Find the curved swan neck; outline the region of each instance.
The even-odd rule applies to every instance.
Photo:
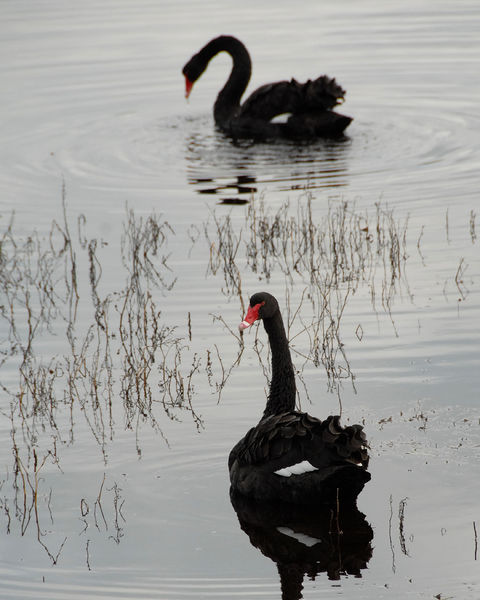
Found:
[[[246,48],[240,41],[233,37],[229,36],[221,36],[214,39],[201,50],[199,54],[207,64],[216,54],[222,51],[226,51],[232,57],[233,63],[230,75],[225,85],[219,93],[214,106],[214,114],[216,122],[220,123],[232,117],[240,105],[240,100],[248,84],[251,74],[251,61],[250,56]]]
[[[268,335],[272,356],[272,377],[270,385],[270,391],[263,417],[271,415],[294,410],[296,394],[295,376],[289,347],[281,315],[278,311],[272,318],[263,320],[265,329]]]

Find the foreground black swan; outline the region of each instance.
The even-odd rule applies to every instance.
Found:
[[[351,118],[334,112],[330,109],[343,101],[345,92],[334,80],[324,75],[302,84],[293,79],[264,85],[259,88],[241,105],[240,100],[248,84],[251,74],[251,60],[246,48],[237,38],[230,36],[221,36],[212,40],[188,61],[182,71],[186,80],[186,96],[188,97],[193,85],[202,74],[213,57],[221,51],[225,51],[230,54],[233,60],[232,70],[226,84],[220,92],[214,105],[214,116],[216,124],[220,129],[236,138],[268,139],[282,137],[297,139],[336,136],[340,135],[351,122]],[[282,114],[290,114],[286,123],[275,123],[271,120]]]
[[[252,295],[246,317],[239,327],[245,329],[261,318],[268,336],[272,355],[272,376],[267,404],[260,422],[245,435],[233,448],[229,457],[230,480],[233,490],[248,497],[263,501],[280,501],[299,504],[334,503],[340,499],[346,502],[354,501],[371,476],[366,470],[369,461],[366,438],[361,425],[341,426],[339,416],[330,416],[323,421],[295,409],[296,386],[293,366],[281,314],[276,299],[268,293],[263,292]]]

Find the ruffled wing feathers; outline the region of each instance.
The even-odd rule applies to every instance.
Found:
[[[262,119],[268,121],[281,114],[290,113],[294,115],[298,114],[323,112],[331,109],[343,101],[345,92],[334,79],[324,75],[314,80],[309,80],[302,84],[293,79],[289,81],[282,81],[264,85],[257,89],[242,105],[238,117],[245,118]]]
[[[368,465],[368,444],[361,425],[341,426],[339,416],[330,416],[322,421],[302,412],[291,412],[266,417],[255,427],[250,430],[231,452],[229,466],[235,460],[244,465],[260,466],[266,463],[271,464],[273,470],[280,468],[293,459],[296,461],[306,459],[319,468],[334,464],[350,463],[366,469]]]

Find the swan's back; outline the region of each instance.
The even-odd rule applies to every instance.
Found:
[[[244,102],[238,116],[247,118],[262,119],[269,121],[278,115],[286,113],[297,114],[328,111],[343,101],[345,92],[333,79],[326,76],[322,76],[314,80],[310,80],[302,84],[293,79],[289,81],[282,81],[261,86]]]
[[[230,478],[233,488],[246,496],[261,500],[278,500],[306,504],[333,501],[339,489],[343,498],[354,500],[370,477],[366,469],[368,465],[368,448],[363,428],[359,425],[344,427],[340,425],[338,416],[331,416],[322,421],[304,413],[293,411],[264,418],[232,449],[229,459]]]
[[[233,60],[232,70],[226,83],[219,93],[214,105],[214,116],[216,124],[221,130],[235,138],[248,138],[256,140],[266,140],[280,138],[299,140],[320,137],[335,137],[341,135],[352,119],[346,116],[335,113],[331,109],[343,101],[345,92],[333,79],[324,75],[302,84],[293,79],[289,81],[282,81],[261,86],[241,105],[241,99],[250,79],[251,69],[251,62],[249,54],[242,42],[231,36],[219,36],[208,43],[185,64],[183,70],[186,80],[186,96],[188,97],[194,84],[205,70],[210,60],[220,52],[225,51],[229,53]],[[291,115],[286,123],[271,123],[273,118],[285,114]]]

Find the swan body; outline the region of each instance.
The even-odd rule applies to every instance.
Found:
[[[251,59],[246,47],[237,38],[230,36],[220,36],[213,39],[188,61],[183,68],[186,84],[186,96],[188,97],[194,84],[206,69],[210,60],[220,52],[225,51],[231,55],[233,61],[232,70],[226,83],[219,93],[214,106],[214,116],[216,124],[220,129],[235,138],[269,139],[276,138],[307,139],[340,135],[351,122],[351,118],[334,112],[330,109],[344,101],[345,91],[337,84],[335,80],[324,75],[300,84],[295,79],[262,85],[241,104],[241,98],[248,84],[251,74]],[[290,115],[285,123],[271,122],[279,115]]]
[[[228,461],[231,485],[234,491],[248,497],[263,501],[279,501],[298,504],[332,503],[341,498],[346,501],[354,501],[370,477],[366,469],[369,461],[367,440],[361,425],[341,426],[339,416],[329,416],[324,421],[294,409],[296,392],[294,370],[281,315],[276,299],[265,291],[253,295],[250,300],[250,307],[240,329],[245,329],[258,319],[262,319],[269,338],[272,356],[272,376],[269,395],[262,418],[232,449]]]

